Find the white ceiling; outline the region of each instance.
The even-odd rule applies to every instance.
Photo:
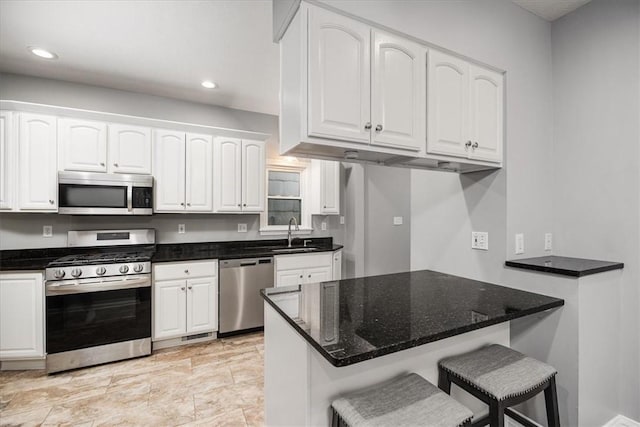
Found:
[[[591,1],[592,0],[512,0],[513,2],[539,16],[547,21],[552,22]]]
[[[271,0],[199,1],[166,0],[162,1],[43,0],[37,1],[0,0],[0,70],[85,83],[271,114],[278,114],[279,72],[279,48],[272,41]],[[59,59],[55,61],[41,60],[27,51],[27,46],[40,46],[57,53]],[[199,85],[205,78],[219,83],[219,89],[207,90]]]

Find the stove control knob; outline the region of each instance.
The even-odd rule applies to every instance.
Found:
[[[104,267],[98,267],[96,270],[96,274],[100,276],[104,275],[106,272],[106,268]]]
[[[73,277],[77,277],[81,276],[82,272],[82,270],[78,268],[75,268],[71,270],[71,274]]]
[[[65,275],[65,271],[61,269],[56,269],[53,274],[56,279],[62,279]]]
[[[142,264],[137,264],[134,266],[134,270],[137,274],[138,273],[142,272],[143,268],[144,268]]]
[[[128,265],[123,265],[119,268],[119,272],[123,274],[126,274],[129,270],[129,269]]]

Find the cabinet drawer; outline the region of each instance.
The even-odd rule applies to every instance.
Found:
[[[275,257],[275,263],[276,271],[295,269],[301,269],[326,266],[331,267],[332,265],[332,252],[324,252],[326,253],[295,255],[279,255]]]
[[[208,277],[217,276],[218,270],[218,260],[206,260],[204,261],[174,262],[154,264],[153,268],[154,280],[163,280],[186,279],[194,277]]]

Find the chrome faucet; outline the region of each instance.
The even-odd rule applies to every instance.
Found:
[[[299,229],[299,225],[298,227],[297,221],[295,217],[291,217],[288,224],[288,246],[289,248],[292,247],[292,240],[291,229],[292,221],[295,225],[295,230],[298,231]]]

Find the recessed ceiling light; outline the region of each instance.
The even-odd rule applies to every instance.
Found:
[[[28,50],[33,54],[41,58],[48,59],[57,59],[58,57],[56,54],[45,49],[37,47],[28,47]]]
[[[218,85],[214,82],[207,80],[201,83],[202,86],[208,89],[214,89],[218,87]]]

